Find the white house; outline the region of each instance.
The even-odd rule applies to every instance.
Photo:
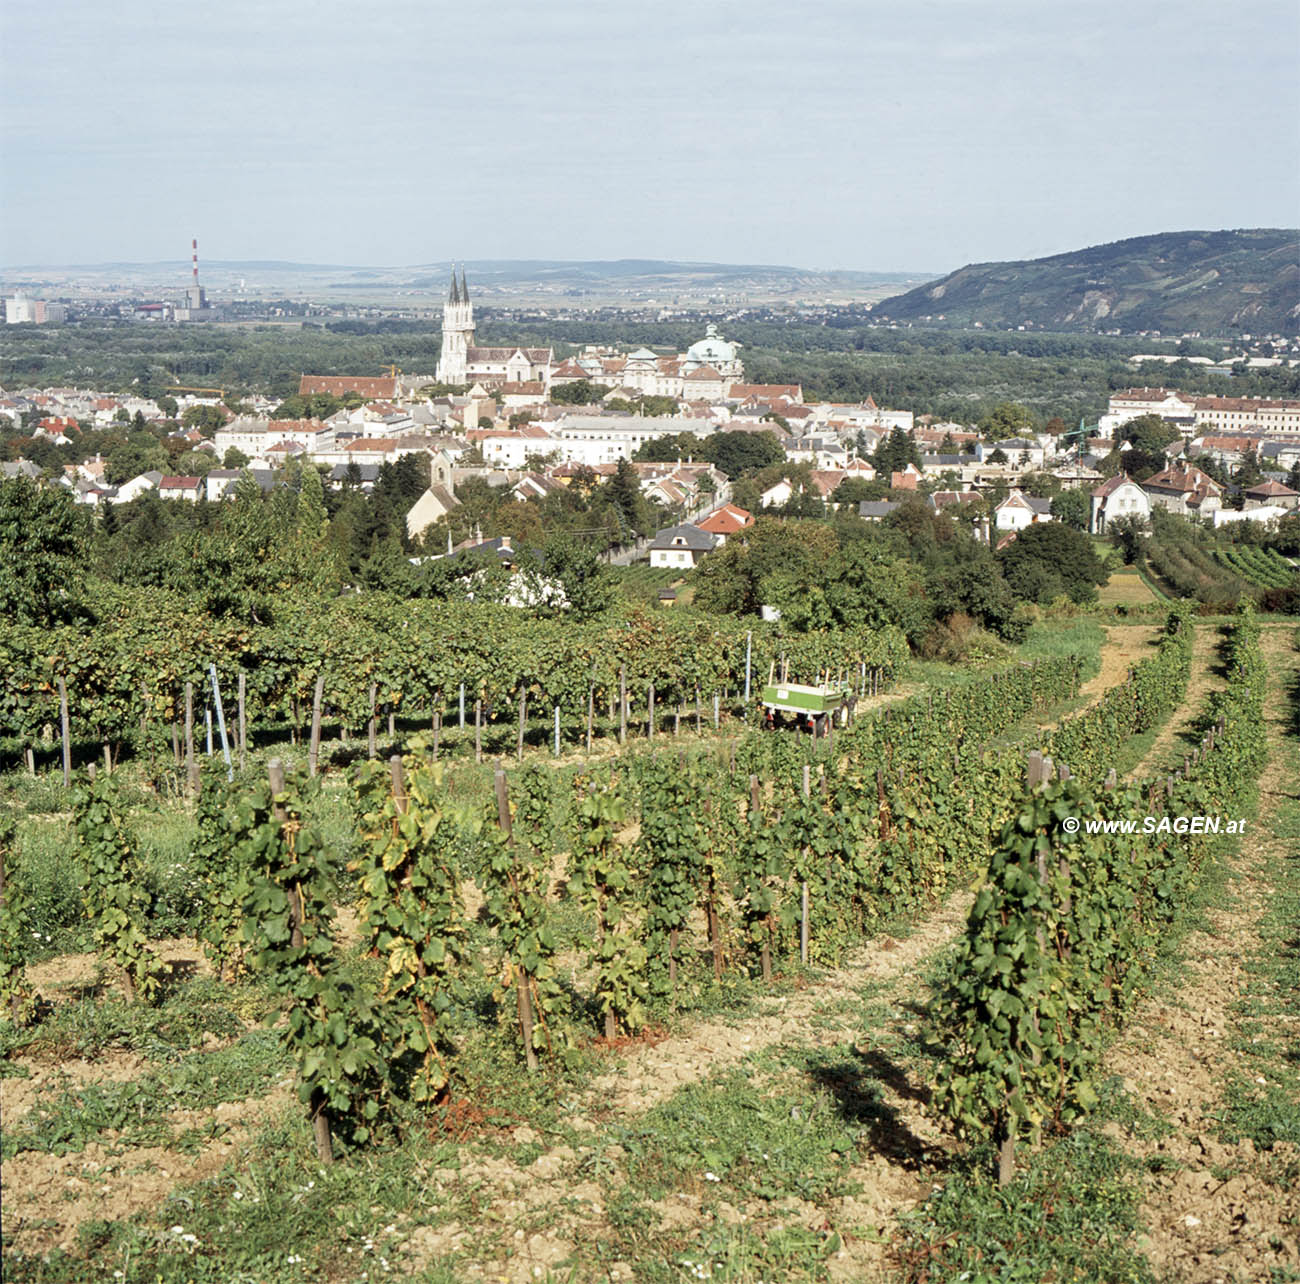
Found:
[[[489,467],[516,470],[527,468],[530,460],[554,454],[560,449],[560,443],[544,428],[534,425],[527,425],[516,429],[470,429],[466,435],[470,442],[481,450],[484,462]]]
[[[156,490],[162,480],[163,476],[160,471],[150,471],[141,474],[121,484],[117,489],[113,503],[128,503],[150,490]]]
[[[995,508],[995,526],[1000,531],[1020,531],[1033,523],[1052,521],[1050,500],[1024,494],[1019,488],[1013,488],[1005,499]]]
[[[1118,474],[1091,491],[1090,531],[1094,534],[1104,534],[1110,522],[1122,517],[1137,517],[1149,521],[1151,508],[1150,500],[1143,488],[1125,474]]]
[[[650,566],[655,567],[673,567],[688,568],[697,565],[701,557],[716,548],[715,536],[692,525],[679,525],[659,530],[649,548]]]
[[[975,453],[981,464],[989,464],[991,455],[999,451],[1006,457],[1007,467],[1028,468],[1043,468],[1045,456],[1044,448],[1036,441],[1025,438],[1012,438],[991,443],[977,442]]]

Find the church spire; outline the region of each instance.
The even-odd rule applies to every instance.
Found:
[[[468,288],[467,287],[464,264],[462,263],[460,292],[461,294],[461,301],[467,303],[469,302]]]
[[[449,302],[458,304],[461,300],[454,265],[453,263],[451,277],[451,287],[449,297]]]

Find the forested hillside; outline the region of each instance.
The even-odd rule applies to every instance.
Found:
[[[1036,260],[970,264],[942,279],[883,302],[875,311],[890,320],[1011,328],[1025,324],[1052,330],[1073,329],[1215,334],[1293,332],[1300,314],[1300,233],[1291,229],[1252,229],[1210,232],[1179,232],[1129,239]]]

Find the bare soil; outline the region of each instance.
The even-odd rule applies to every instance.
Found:
[[[1220,681],[1214,670],[1220,636],[1218,628],[1199,622],[1195,630],[1190,676],[1184,698],[1166,721],[1145,755],[1130,774],[1131,779],[1137,780],[1161,770],[1169,770],[1182,765],[1176,761],[1182,752],[1190,751],[1191,743],[1180,737],[1190,736],[1197,719],[1203,714],[1207,697]]]
[[[1269,901],[1268,862],[1286,853],[1284,841],[1266,830],[1271,804],[1295,788],[1275,750],[1261,780],[1260,820],[1246,836],[1231,864],[1233,904],[1211,912],[1207,929],[1191,933],[1186,942],[1176,991],[1153,997],[1107,1059],[1112,1072],[1122,1074],[1139,1104],[1174,1125],[1171,1136],[1152,1141],[1127,1140],[1129,1150],[1145,1159],[1158,1155],[1165,1170],[1151,1175],[1142,1214],[1150,1229],[1141,1246],[1159,1274],[1186,1284],[1219,1284],[1263,1280],[1300,1264],[1300,1190],[1281,1188],[1262,1179],[1264,1165],[1295,1159],[1297,1148],[1281,1142],[1266,1156],[1248,1139],[1233,1145],[1217,1141],[1214,1115],[1224,1080],[1232,1065],[1233,1007],[1247,990],[1249,957],[1259,940],[1258,923]],[[1289,731],[1283,681],[1297,666],[1289,629],[1265,629],[1264,648],[1272,670],[1272,691],[1266,718],[1273,746]]]

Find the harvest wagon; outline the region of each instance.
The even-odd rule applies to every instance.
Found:
[[[825,734],[832,718],[838,714],[841,725],[846,723],[854,701],[852,686],[847,678],[840,677],[832,678],[828,673],[820,675],[817,685],[792,683],[787,680],[784,663],[781,675],[777,675],[774,662],[767,683],[762,689],[761,701],[765,714],[766,726],[777,727],[781,716],[794,718],[799,729],[811,730],[816,737]]]

